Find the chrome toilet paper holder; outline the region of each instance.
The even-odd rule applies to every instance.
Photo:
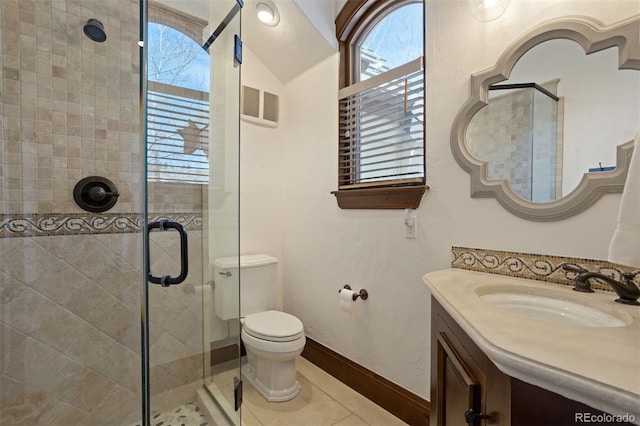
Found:
[[[368,299],[368,293],[366,289],[362,289],[358,292],[353,294],[352,297],[353,301],[356,301],[359,296],[362,300],[364,300]],[[343,289],[349,290],[352,290],[351,286],[347,284],[342,287],[344,288],[338,290],[339,294]]]

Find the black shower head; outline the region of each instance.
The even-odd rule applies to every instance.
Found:
[[[87,22],[83,29],[86,36],[92,40],[98,42],[104,42],[107,37],[102,23],[98,19],[90,18]]]

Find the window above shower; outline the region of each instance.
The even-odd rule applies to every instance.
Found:
[[[202,49],[201,45],[186,34],[161,23],[150,22],[148,38],[149,49],[148,66],[149,89],[148,96],[147,146],[148,178],[150,182],[176,182],[198,184],[208,183],[210,170],[208,145],[209,137],[208,123],[210,110],[209,97],[210,76],[209,71],[209,55]]]

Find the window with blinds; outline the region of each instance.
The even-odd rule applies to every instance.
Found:
[[[338,106],[338,189],[331,192],[336,198],[339,207],[343,209],[414,209],[419,207],[423,195],[430,187],[426,185],[425,168],[425,62],[424,39],[425,9],[423,0],[346,0],[336,19],[336,33],[340,54]]]
[[[209,181],[208,125],[209,121],[209,93],[172,85],[150,81],[148,96],[148,120],[147,155],[148,181],[161,182],[205,183]]]
[[[365,80],[351,85],[339,91],[339,189],[346,189],[386,186],[421,185],[425,183],[424,148],[425,121],[424,116],[424,57],[419,57],[411,62],[369,77]]]

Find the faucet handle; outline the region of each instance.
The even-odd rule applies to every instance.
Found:
[[[640,270],[637,271],[621,273],[621,276],[626,280],[633,282],[634,278],[638,275],[640,275]]]

